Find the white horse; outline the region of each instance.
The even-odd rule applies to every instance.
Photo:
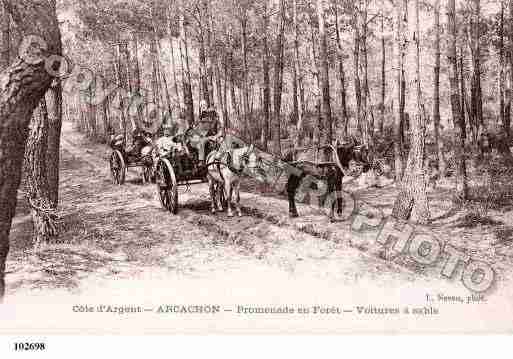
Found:
[[[256,152],[253,149],[253,145],[250,145],[228,151],[214,151],[208,154],[206,160],[208,171],[208,175],[209,189],[211,197],[211,211],[214,215],[217,209],[222,212],[225,201],[229,217],[233,217],[232,207],[231,203],[234,196],[237,215],[242,216],[240,205],[240,179],[245,168],[252,169],[256,168],[257,158]]]

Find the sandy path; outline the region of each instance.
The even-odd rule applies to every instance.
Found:
[[[252,276],[263,268],[274,273],[286,273],[298,278],[306,277],[346,283],[364,280],[372,281],[381,286],[394,285],[418,280],[437,282],[442,281],[436,268],[421,268],[402,258],[395,261],[384,260],[382,248],[375,243],[376,232],[371,230],[361,233],[351,232],[351,220],[332,223],[319,208],[300,204],[298,208],[302,216],[297,219],[290,219],[287,214],[287,202],[277,196],[267,196],[246,192],[240,193],[244,216],[240,218],[228,218],[225,213],[210,215],[208,191],[205,184],[193,185],[188,192],[184,187],[179,190],[180,211],[174,216],[160,208],[154,185],[142,185],[135,170],[129,170],[126,184],[122,186],[112,185],[107,160],[110,152],[106,146],[92,145],[66,123],[63,127],[61,174],[61,209],[63,216],[63,231],[58,242],[35,254],[27,250],[30,245],[30,216],[16,218],[13,233],[15,240],[7,265],[8,293],[35,289],[64,288],[78,293],[82,292],[84,284],[128,278],[150,272],[163,272],[185,278],[211,278],[235,271],[242,271]],[[377,195],[361,191],[360,196],[366,200],[357,204],[366,212],[378,207],[366,205]]]

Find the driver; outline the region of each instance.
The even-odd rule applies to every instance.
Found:
[[[219,142],[223,136],[222,131],[222,126],[215,110],[212,106],[208,108],[205,101],[201,101],[200,105],[201,111],[199,119],[194,128],[201,134],[201,138],[195,138],[191,139],[191,146],[197,149],[200,164],[204,164],[206,153],[210,152],[214,148],[214,144]]]

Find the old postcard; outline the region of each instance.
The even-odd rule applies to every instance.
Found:
[[[511,122],[513,91],[513,2],[469,0],[357,0],[3,0],[0,9],[0,301],[0,333],[13,335],[48,334],[197,334],[511,333],[513,329],[513,166]],[[44,343],[21,343],[17,350],[44,350]]]

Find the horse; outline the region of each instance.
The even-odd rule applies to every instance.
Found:
[[[217,210],[222,211],[224,202],[221,198],[224,193],[224,196],[229,218],[233,216],[231,199],[235,196],[235,205],[237,216],[242,216],[240,205],[240,179],[244,169],[255,170],[258,159],[255,151],[253,145],[248,146],[244,146],[226,151],[222,149],[210,152],[207,156],[206,160],[207,170],[207,177],[209,185],[209,190],[211,198],[211,211],[214,215]]]
[[[363,164],[362,172],[368,172],[372,167],[369,150],[366,146],[358,144],[354,139],[350,141],[342,143],[336,143],[333,147],[329,146],[325,146],[325,150],[329,148],[334,149],[336,153],[335,160],[331,162],[319,163],[315,161],[316,153],[320,149],[314,148],[302,152],[295,156],[295,152],[289,152],[282,160],[300,171],[299,173],[291,173],[288,178],[286,186],[289,209],[289,217],[294,218],[299,216],[296,206],[296,194],[302,183],[307,185],[309,190],[315,188],[320,191],[318,184],[321,181],[326,180],[326,194],[339,193],[342,191],[342,180],[349,170],[349,165],[352,160]],[[334,218],[334,212],[336,207],[339,214],[342,212],[343,205],[341,196],[336,196],[336,200],[331,204],[330,213],[330,218]]]

